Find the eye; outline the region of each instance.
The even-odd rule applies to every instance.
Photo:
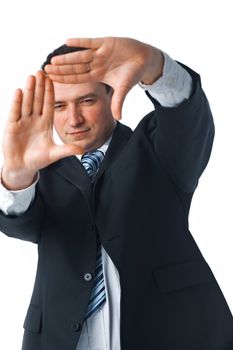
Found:
[[[55,104],[54,109],[58,110],[63,108],[64,106],[64,104],[60,104],[62,103],[58,104]]]
[[[83,106],[83,104],[86,105],[93,105],[91,104],[95,103],[95,99],[93,98],[87,98],[80,101],[80,102]]]

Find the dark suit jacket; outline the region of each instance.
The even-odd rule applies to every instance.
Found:
[[[100,236],[103,246],[119,271],[121,288],[121,350],[233,350],[233,317],[211,270],[197,246],[189,230],[188,217],[192,197],[200,176],[207,164],[211,151],[214,133],[214,125],[208,103],[201,87],[199,76],[187,68],[193,78],[193,92],[191,98],[176,108],[164,108],[151,98],[156,109],[141,120],[134,132],[118,122],[111,142],[92,190],[86,172],[76,157],[69,157],[55,163],[41,171],[35,199],[28,211],[19,217],[0,215],[0,229],[9,236],[37,243],[39,256],[37,273],[33,292],[24,325],[25,331],[22,350],[74,350],[78,341],[90,295],[91,283],[85,281],[84,274],[95,272],[96,246],[96,233]]]

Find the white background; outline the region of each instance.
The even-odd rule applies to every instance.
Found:
[[[190,216],[190,229],[205,258],[211,267],[218,281],[230,307],[233,312],[233,257],[232,252],[233,238],[232,207],[233,187],[232,183],[233,173],[232,161],[233,147],[232,131],[233,127],[231,102],[232,98],[233,63],[232,56],[232,13],[230,9],[231,1],[196,1],[173,0],[113,1],[109,0],[89,1],[70,0],[62,1],[15,1],[9,0],[0,4],[0,31],[1,35],[0,68],[0,128],[2,133],[11,100],[12,94],[17,87],[23,87],[27,75],[35,73],[49,52],[64,43],[65,39],[72,37],[126,36],[135,38],[161,48],[173,58],[186,64],[201,74],[203,86],[210,102],[215,121],[216,135],[211,159],[206,170],[200,180],[198,188],[193,198]],[[37,260],[37,245],[9,238],[0,233],[0,349],[11,350],[20,349],[23,332],[22,326],[33,286]],[[125,103],[122,122],[134,128],[141,117],[151,110],[152,106],[139,87],[135,87],[128,96]]]

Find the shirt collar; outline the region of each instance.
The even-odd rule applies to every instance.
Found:
[[[112,134],[109,139],[101,146],[98,148],[97,149],[102,151],[104,154],[105,156],[105,152],[106,153],[112,138]],[[76,156],[81,162],[81,159],[82,155],[76,155]]]

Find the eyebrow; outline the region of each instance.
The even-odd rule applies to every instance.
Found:
[[[95,97],[93,98],[97,97],[97,94],[95,93],[90,93],[83,95],[77,98],[76,100],[78,101],[82,100],[86,98]],[[55,105],[58,104],[63,103],[66,101],[62,101],[58,100],[60,101],[55,101]]]

